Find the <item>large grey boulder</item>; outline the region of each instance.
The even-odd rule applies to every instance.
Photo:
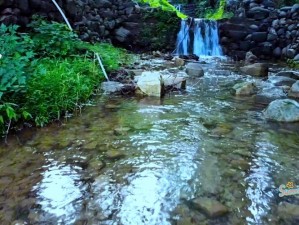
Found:
[[[291,78],[297,80],[299,80],[299,72],[293,71],[281,71],[277,73],[276,76],[282,76]]]
[[[290,90],[288,95],[291,97],[298,98],[299,98],[299,79],[297,82],[293,84]]]
[[[264,114],[267,119],[276,121],[281,122],[294,122],[299,121],[299,103],[294,100],[286,99],[278,99],[280,100],[275,100],[271,102],[264,112]]]
[[[255,64],[245,66],[240,68],[240,70],[244,73],[252,76],[256,76],[261,77],[268,76],[268,65],[264,63],[253,63]]]
[[[278,86],[287,86],[291,87],[296,81],[295,79],[289,77],[281,76],[272,76],[268,78],[268,81],[272,83],[273,85]]]
[[[257,88],[255,84],[252,82],[242,82],[244,83],[239,83],[233,86],[233,90],[235,95],[239,96],[243,96],[255,94],[257,92]]]
[[[191,77],[200,77],[204,76],[204,71],[202,67],[201,68],[200,64],[196,63],[188,63],[186,67],[186,73]]]

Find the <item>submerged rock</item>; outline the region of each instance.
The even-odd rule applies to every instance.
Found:
[[[196,209],[203,212],[203,213],[212,218],[222,216],[228,213],[228,208],[218,201],[217,200],[205,197],[200,197],[202,198],[197,198],[193,200],[192,199],[192,203],[195,209]]]
[[[276,76],[280,76],[287,77],[297,80],[299,80],[299,72],[293,71],[281,71],[277,73]]]
[[[264,63],[253,63],[255,64],[245,66],[240,68],[240,70],[244,73],[252,76],[256,76],[261,77],[268,76],[268,65]]]
[[[256,85],[252,82],[241,82],[243,83],[239,83],[233,86],[233,90],[235,95],[251,95],[257,93],[257,89]]]
[[[283,202],[279,204],[278,209],[278,216],[283,219],[286,220],[290,220],[299,219],[299,205],[292,204],[287,202]]]
[[[181,58],[176,57],[175,59],[174,57],[174,63],[176,67],[180,67],[185,65],[185,60]]]
[[[267,119],[282,122],[294,122],[299,121],[299,103],[294,100],[286,99],[278,99],[280,100],[276,100],[272,101],[264,112],[264,114]]]
[[[123,153],[117,150],[110,150],[106,152],[106,155],[107,159],[113,160],[117,160],[125,157],[126,155]]]
[[[200,77],[204,76],[204,71],[202,67],[201,67],[199,63],[188,63],[186,67],[186,71],[189,76],[194,77]]]

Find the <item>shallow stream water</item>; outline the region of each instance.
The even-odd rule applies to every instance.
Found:
[[[248,97],[236,97],[231,94],[231,87],[237,82],[248,78],[232,72],[233,65],[222,65],[217,73],[215,64],[207,64],[204,78],[188,80],[186,92],[176,92],[166,95],[163,99],[111,96],[100,96],[95,99],[92,105],[85,107],[81,115],[37,130],[30,129],[8,138],[8,145],[0,145],[0,224],[92,224],[157,225],[176,224],[180,225],[199,224],[298,224],[299,200],[297,196],[279,197],[279,186],[290,181],[299,182],[299,123],[287,124],[270,123],[263,118],[262,110],[267,106],[268,98]],[[229,211],[222,216],[210,216],[194,205],[193,200],[201,198],[215,200],[225,206]],[[281,207],[282,202],[291,203],[293,212],[285,212]]]

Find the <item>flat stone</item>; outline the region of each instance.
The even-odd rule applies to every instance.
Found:
[[[106,153],[107,160],[108,159],[113,160],[117,160],[125,157],[126,155],[123,153],[117,150],[108,150]]]
[[[218,201],[217,200],[205,197],[200,197],[202,198],[197,198],[191,201],[194,207],[194,208],[202,212],[211,218],[222,216],[228,213],[228,208]]]

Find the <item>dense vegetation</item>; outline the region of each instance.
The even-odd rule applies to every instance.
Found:
[[[0,131],[2,134],[10,129],[16,122],[29,121],[37,125],[42,126],[54,119],[63,117],[66,112],[79,108],[91,96],[93,92],[104,78],[98,64],[94,59],[94,52],[100,53],[107,72],[118,69],[120,65],[129,62],[131,59],[125,51],[104,43],[92,45],[81,41],[76,34],[68,30],[65,25],[54,22],[47,22],[36,17],[29,27],[33,30],[30,34],[18,33],[18,26],[14,25],[8,27],[2,24],[0,28],[0,122]]]

